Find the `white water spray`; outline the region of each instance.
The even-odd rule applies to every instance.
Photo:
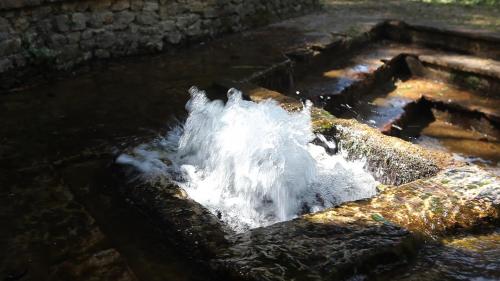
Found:
[[[210,101],[203,92],[193,87],[190,91],[191,99],[186,105],[189,115],[184,125],[169,132],[166,138],[160,139],[149,145],[142,145],[134,150],[134,156],[123,155],[118,158],[119,163],[135,165],[149,179],[157,179],[161,177],[174,181],[184,189],[190,197],[203,205],[237,231],[263,226],[293,218],[302,213],[316,211],[345,202],[373,196],[376,192],[376,182],[371,175],[364,171],[362,161],[348,162],[340,155],[329,155],[323,147],[310,143],[315,138],[311,126],[310,107],[308,103],[301,112],[289,113],[271,100],[258,103],[243,100],[239,91],[233,89],[228,92],[228,100],[226,104],[218,100]],[[319,138],[330,150],[334,144],[320,134]]]

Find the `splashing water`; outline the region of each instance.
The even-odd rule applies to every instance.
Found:
[[[142,145],[135,149],[133,155],[121,155],[116,162],[133,165],[139,169],[148,180],[167,178],[182,187],[191,198],[205,206],[235,230],[239,232],[253,228],[291,219],[303,213],[316,211],[345,202],[375,196],[377,183],[372,176],[363,170],[364,161],[347,162],[341,155],[329,155],[323,147],[311,143],[315,137],[311,129],[310,103],[306,104],[301,112],[290,113],[281,108],[276,102],[269,100],[258,103],[243,100],[240,92],[232,88],[228,93],[228,100],[226,104],[219,100],[209,101],[204,92],[194,88],[190,88],[191,99],[186,105],[189,115],[184,125],[171,130],[165,138],[161,138],[150,144]],[[318,138],[328,149],[335,145],[319,134]]]

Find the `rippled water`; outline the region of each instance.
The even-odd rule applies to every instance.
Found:
[[[493,231],[481,234],[464,234],[448,237],[439,245],[432,243],[426,244],[417,256],[415,261],[408,267],[402,268],[399,274],[384,276],[376,280],[396,280],[400,281],[433,280],[466,280],[485,281],[500,280],[500,228]]]
[[[173,129],[163,138],[137,148],[132,155],[123,155],[118,158],[119,163],[135,165],[143,173],[146,180],[168,179],[174,181],[187,191],[189,196],[205,206],[235,230],[240,231],[291,219],[303,213],[318,211],[345,202],[373,196],[376,192],[377,183],[371,175],[363,170],[364,161],[348,162],[340,155],[329,155],[324,147],[331,147],[336,145],[321,135],[317,136],[323,147],[311,143],[316,137],[311,128],[310,105],[306,104],[301,112],[289,113],[272,100],[256,103],[243,100],[240,92],[233,89],[229,91],[227,104],[219,100],[210,101],[203,92],[193,87],[190,91],[191,98],[186,107],[190,115],[184,124]]]

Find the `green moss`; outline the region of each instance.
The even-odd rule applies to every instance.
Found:
[[[383,184],[380,184],[376,186],[376,190],[379,192],[380,192],[384,191],[387,187],[387,186]]]
[[[465,187],[468,189],[475,189],[479,187],[478,185],[474,184],[469,184]]]
[[[420,195],[419,198],[423,200],[429,199],[428,198],[432,195],[429,193],[424,193]]]
[[[440,214],[444,213],[444,209],[442,203],[440,199],[436,197],[432,197],[430,200],[430,208],[431,212],[435,213],[436,214]]]
[[[479,182],[476,184],[480,187],[493,183],[491,181],[487,180]]]
[[[45,47],[39,48],[29,47],[28,49],[28,53],[29,53],[32,59],[35,64],[49,65],[55,60],[57,53],[56,51],[50,49]]]
[[[466,77],[465,77],[464,81],[468,87],[469,87],[472,89],[479,89],[481,85],[481,79],[476,76],[471,75]]]
[[[372,214],[371,217],[374,221],[381,222],[387,222],[387,220],[381,215],[377,213],[376,214]]]

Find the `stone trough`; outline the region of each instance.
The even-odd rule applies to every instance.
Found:
[[[298,75],[294,76],[291,87],[274,88],[289,94],[311,100],[337,117],[352,118],[378,129],[385,134],[396,136],[430,147],[472,158],[476,158],[494,167],[500,161],[499,148],[499,84],[500,64],[496,59],[498,55],[493,47],[497,39],[448,31],[434,30],[427,27],[411,27],[401,22],[387,22],[380,25],[354,42],[334,45],[333,50],[326,46],[324,51],[310,54],[297,63]],[[349,51],[339,51],[343,45],[356,45]],[[363,41],[366,47],[359,47],[357,41]],[[446,47],[445,39],[455,43]],[[435,38],[435,34],[442,34],[442,39]],[[313,69],[306,74],[306,69]]]
[[[372,198],[343,204],[320,212],[304,215],[292,220],[236,234],[204,207],[192,199],[179,187],[171,183],[147,183],[134,179],[138,172],[131,167],[115,165],[112,172],[116,179],[116,187],[125,198],[139,210],[171,240],[177,243],[202,266],[208,267],[218,279],[241,280],[342,280],[357,275],[373,277],[401,266],[413,258],[424,240],[442,237],[452,233],[499,225],[500,213],[500,181],[498,177],[478,166],[457,160],[450,153],[428,149],[381,132],[381,127],[366,125],[354,119],[337,118],[333,115],[342,111],[337,108],[357,99],[382,81],[386,81],[402,72],[441,72],[443,68],[451,68],[459,72],[470,72],[471,64],[456,66],[454,61],[434,61],[431,53],[440,52],[426,47],[428,41],[433,41],[432,48],[448,46],[435,40],[440,33],[440,40],[455,40],[454,50],[481,57],[474,61],[481,67],[485,61],[491,62],[491,67],[477,72],[479,85],[486,85],[493,96],[497,91],[499,85],[487,81],[498,81],[497,62],[486,58],[498,59],[498,40],[439,30],[409,26],[399,22],[384,22],[371,31],[351,40],[333,43],[328,46],[314,46],[293,52],[281,63],[241,81],[225,81],[216,83],[215,88],[222,91],[232,87],[240,88],[246,97],[255,102],[274,98],[285,110],[294,111],[304,106],[296,97],[314,99],[316,106],[312,109],[313,129],[336,141],[350,159],[366,158],[366,167],[381,183],[377,195]],[[325,60],[360,49],[364,44],[394,44],[385,52],[375,52],[375,57],[360,57],[361,63],[355,58],[330,71],[324,71]],[[311,68],[321,69],[322,78],[300,78]],[[498,111],[485,112],[475,108],[489,120],[495,120]],[[317,85],[306,92],[300,87]],[[350,62],[364,67],[360,68],[349,67]],[[331,87],[325,82],[335,82],[337,86]],[[447,80],[446,70],[441,78]],[[411,42],[419,45],[409,47]]]

